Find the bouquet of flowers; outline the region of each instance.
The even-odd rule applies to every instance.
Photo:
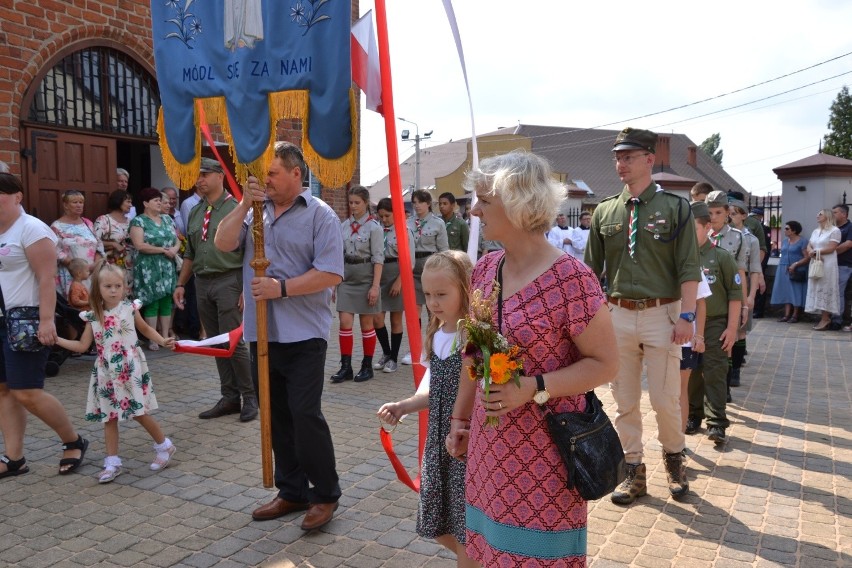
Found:
[[[516,346],[510,346],[506,338],[492,325],[492,314],[501,288],[495,281],[492,293],[486,298],[480,288],[472,293],[470,313],[463,321],[462,325],[468,339],[463,354],[473,360],[473,365],[468,368],[470,380],[481,380],[484,393],[484,400],[487,404],[492,384],[504,384],[512,380],[519,388],[523,362],[519,359],[520,349]],[[489,426],[496,426],[499,422],[498,417],[488,417],[485,423]]]

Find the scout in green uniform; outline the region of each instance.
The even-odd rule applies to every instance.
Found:
[[[747,332],[751,331],[752,325],[752,314],[755,307],[757,294],[762,285],[764,289],[761,256],[758,238],[744,225],[744,220],[748,214],[745,203],[738,200],[732,200],[729,204],[729,213],[731,220],[731,226],[743,232],[747,263],[748,295],[743,297],[746,310],[742,311],[749,316],[744,326],[740,327],[738,334],[738,339],[732,350],[731,370],[728,377],[729,387],[739,387],[741,370],[747,348],[746,339]],[[732,401],[729,393],[728,402]]]
[[[711,218],[706,204],[697,202],[692,205],[696,226],[701,266],[713,294],[706,299],[705,350],[701,362],[691,374],[689,382],[689,416],[686,429],[686,434],[695,434],[700,427],[702,419],[706,418],[709,438],[719,445],[726,440],[726,429],[729,425],[726,413],[726,374],[728,354],[736,341],[742,297],[741,279],[736,262],[728,251],[711,243],[707,231]]]
[[[682,456],[684,441],[680,402],[680,346],[693,338],[697,287],[700,276],[695,232],[688,202],[680,197],[662,190],[651,178],[657,134],[649,131],[627,128],[618,135],[612,150],[616,170],[625,187],[620,194],[602,201],[593,214],[584,261],[600,278],[606,269],[610,307],[617,339],[620,369],[611,387],[617,406],[615,425],[623,446],[628,469],[626,479],[611,496],[613,503],[626,504],[647,493],[643,460],[642,419],[640,408],[642,366],[647,365],[648,388],[652,407],[657,414],[658,436],[663,452],[670,494],[677,500],[686,495],[689,488]]]
[[[455,214],[456,200],[454,195],[448,191],[439,196],[439,210],[446,226],[448,245],[450,250],[459,250],[467,253],[469,238],[469,228],[466,222],[460,218]]]

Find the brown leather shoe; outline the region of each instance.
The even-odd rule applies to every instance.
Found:
[[[218,401],[216,405],[212,408],[199,414],[198,417],[201,419],[207,419],[216,418],[232,414],[240,413],[241,409],[239,401],[235,402],[228,402],[223,398]]]
[[[337,502],[332,503],[311,503],[301,525],[302,529],[307,531],[319,528],[331,521],[334,512],[339,506]]]
[[[257,521],[262,521],[275,519],[291,513],[305,510],[309,508],[309,503],[292,502],[277,496],[274,500],[256,509],[252,514],[253,519]]]

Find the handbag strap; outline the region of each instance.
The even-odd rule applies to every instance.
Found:
[[[498,263],[497,274],[498,291],[497,304],[498,326],[498,332],[502,335],[502,315],[503,307],[502,309],[503,297],[503,280],[502,273],[505,256],[503,256]]]

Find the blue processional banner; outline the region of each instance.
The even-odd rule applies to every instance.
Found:
[[[209,124],[218,124],[230,147],[239,180],[250,173],[262,177],[276,138],[275,125],[280,118],[301,118],[303,127],[302,146],[310,169],[326,186],[339,187],[350,180],[356,163],[355,125],[356,112],[351,84],[350,49],[350,0],[151,0],[155,62],[162,103],[158,124],[163,160],[170,178],[184,189],[193,185],[198,175],[201,148],[199,103]]]

